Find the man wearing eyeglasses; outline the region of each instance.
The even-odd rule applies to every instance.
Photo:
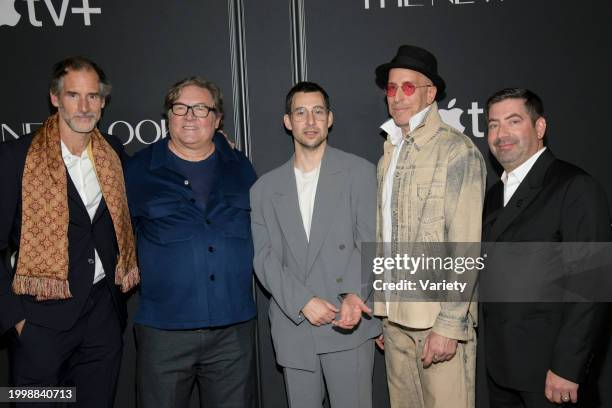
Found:
[[[213,83],[197,76],[178,81],[167,93],[165,103],[170,138],[159,141],[138,153],[127,163],[125,171],[128,196],[136,234],[139,263],[142,274],[139,305],[135,320],[135,332],[137,344],[137,391],[139,407],[188,407],[194,384],[198,386],[200,406],[213,407],[251,407],[253,402],[254,356],[254,317],[256,312],[252,292],[252,269],[253,249],[250,231],[250,208],[248,192],[256,177],[253,167],[243,153],[232,149],[223,135],[218,131],[223,114],[223,101],[220,89]]]
[[[391,62],[379,66],[376,70],[376,84],[385,91],[390,119],[380,127],[389,135],[384,145],[384,154],[378,165],[379,193],[377,223],[377,241],[384,244],[384,255],[395,257],[404,243],[480,242],[482,210],[486,178],[486,168],[481,154],[469,138],[441,121],[436,102],[444,97],[445,83],[438,73],[436,58],[429,51],[415,46],[402,45]],[[389,294],[376,298],[374,313],[383,317],[383,335],[376,342],[385,352],[391,407],[430,408],[470,408],[474,405],[475,342],[476,306],[471,300],[471,293],[464,293],[459,301],[445,301],[446,293],[440,292],[437,301],[412,302],[407,300],[390,301]]]
[[[300,82],[287,93],[284,125],[293,135],[295,154],[283,165],[264,175],[251,189],[252,229],[255,250],[254,269],[262,284],[272,295],[269,312],[272,336],[278,364],[283,367],[290,408],[321,408],[327,387],[331,408],[372,407],[372,373],[374,357],[374,339],[380,332],[379,322],[371,317],[370,284],[362,280],[361,265],[361,243],[374,241],[376,183],[374,166],[365,160],[329,146],[327,142],[329,129],[333,122],[328,95],[322,87],[312,82]]]

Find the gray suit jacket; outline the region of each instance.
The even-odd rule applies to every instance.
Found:
[[[318,354],[353,349],[381,332],[379,320],[365,316],[355,330],[347,331],[330,325],[312,326],[299,312],[311,298],[317,296],[340,307],[339,295],[352,292],[368,299],[371,293],[371,270],[361,269],[361,242],[375,242],[376,194],[376,173],[374,165],[361,158],[327,146],[322,161],[315,200],[309,242],[307,241],[300,212],[292,158],[283,165],[261,177],[251,189],[252,229],[255,250],[254,269],[261,283],[272,295],[269,314],[272,336],[278,362],[281,366],[314,371]],[[370,298],[367,304],[372,307]]]

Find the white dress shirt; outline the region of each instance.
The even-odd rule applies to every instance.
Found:
[[[76,188],[92,221],[94,216],[102,198],[102,194],[93,163],[88,154],[88,149],[85,149],[80,156],[73,155],[65,145],[61,140],[62,157],[72,181]],[[94,251],[95,272],[93,280],[94,284],[104,278],[105,273],[100,259],[96,249]]]
[[[392,229],[392,220],[391,207],[393,184],[393,180],[400,152],[403,146],[404,140],[402,128],[398,127],[392,118],[379,127],[389,135],[389,140],[394,146],[391,160],[383,183],[382,194],[382,226],[383,248],[384,256],[388,257],[392,256],[391,251]],[[410,132],[421,125],[430,109],[431,105],[428,106],[416,114],[409,120]],[[391,271],[385,269],[384,278],[386,282],[392,281]],[[389,306],[390,296],[389,291],[385,291],[384,294],[386,302],[387,314]]]
[[[316,195],[316,191],[320,172],[320,162],[319,165],[314,169],[308,172],[303,172],[294,166],[294,169],[296,180],[298,196],[299,206],[306,235],[307,240],[309,241],[312,217]]]
[[[518,167],[509,173],[503,172],[501,180],[504,185],[504,207],[505,207],[519,186],[540,156],[547,148],[543,147],[522,164]]]
[[[390,119],[379,127],[389,135],[389,140],[394,146],[393,154],[384,181],[382,191],[382,228],[383,242],[390,243],[392,238],[392,227],[391,202],[393,183],[393,179],[399,156],[404,140],[402,129],[396,125],[393,119]],[[421,125],[430,109],[431,105],[428,106],[413,116],[409,121],[410,131],[412,131]],[[389,245],[384,245],[385,249],[385,256],[391,256]]]

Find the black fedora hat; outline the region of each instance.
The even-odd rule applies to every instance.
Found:
[[[401,68],[413,70],[421,73],[429,78],[437,88],[436,101],[440,100],[444,98],[446,85],[443,79],[439,76],[438,71],[437,61],[434,55],[425,49],[416,46],[408,45],[403,45],[398,48],[397,54],[389,63],[383,64],[376,68],[376,84],[381,88],[385,89],[388,79],[389,70],[393,68]]]

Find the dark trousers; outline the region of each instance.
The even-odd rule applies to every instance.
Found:
[[[196,384],[199,394],[200,406],[208,408],[249,408],[254,406],[254,382],[255,378],[254,355],[254,320],[223,327],[192,330],[163,330],[135,324],[135,332],[137,347],[137,394],[139,407],[150,408],[188,407],[192,392]]]
[[[494,381],[489,375],[488,378],[488,385],[490,408],[540,408],[579,407],[579,404],[565,403],[559,404],[553,403],[547,400],[543,389],[539,392],[535,392],[521,391],[501,386]]]
[[[26,321],[20,337],[15,333],[11,343],[9,353],[11,372],[11,384],[15,386],[65,386],[76,387],[76,403],[67,404],[71,407],[101,408],[113,406],[122,352],[122,336],[120,324],[107,284],[104,280],[92,287],[91,292],[75,325],[69,330],[61,331],[37,325]],[[57,403],[20,403],[17,407],[59,407],[64,405]]]

